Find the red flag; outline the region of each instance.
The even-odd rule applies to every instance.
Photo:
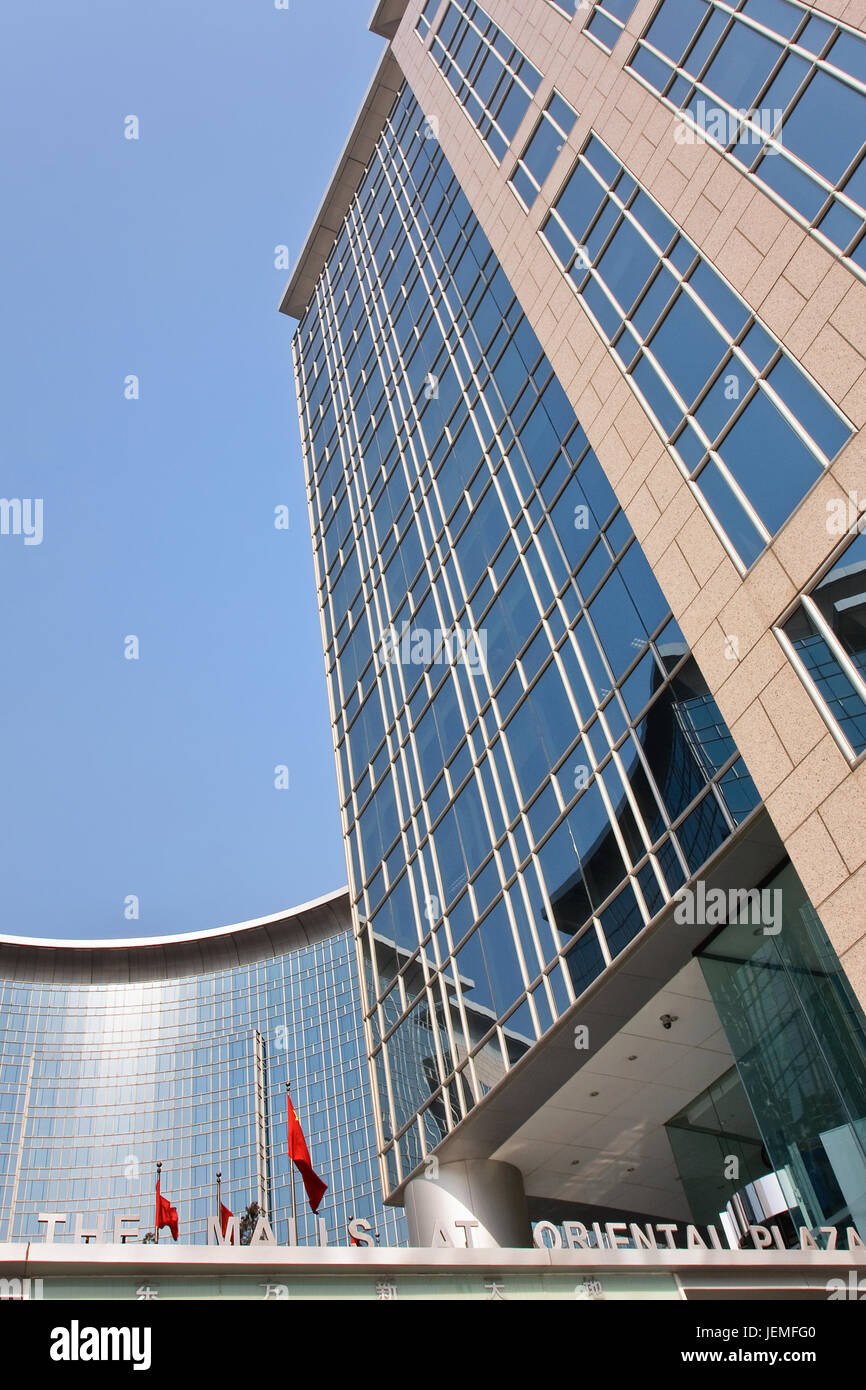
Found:
[[[294,1111],[291,1097],[287,1093],[288,1117],[288,1143],[289,1157],[300,1173],[311,1209],[315,1214],[328,1187],[317,1175],[313,1170],[309,1152],[301,1126]]]
[[[223,1237],[225,1237],[229,1221],[234,1214],[222,1203],[220,1203],[220,1210],[221,1232]],[[231,1236],[230,1243],[234,1243],[234,1229]]]
[[[158,1176],[156,1187],[156,1207],[155,1226],[157,1230],[168,1227],[173,1238],[176,1242],[178,1238],[178,1215],[177,1210],[166,1198],[162,1197],[160,1190],[160,1179]]]

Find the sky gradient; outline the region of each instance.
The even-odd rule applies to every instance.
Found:
[[[0,790],[0,934],[92,938],[198,931],[273,913],[339,888],[345,874],[289,347],[294,324],[276,311],[287,273],[275,265],[275,247],[300,248],[383,46],[366,28],[367,10],[348,0],[291,0],[288,12],[268,0],[15,0],[5,8],[0,93],[6,208],[2,222],[3,330],[1,498],[43,500],[42,544],[26,545],[24,535],[0,535],[3,757]],[[289,767],[289,790],[275,787],[275,767]],[[274,526],[278,506],[289,507],[289,531]],[[125,659],[125,640],[138,638],[139,660]],[[124,138],[128,116],[138,117],[139,139]],[[139,399],[126,399],[125,382],[138,376]]]

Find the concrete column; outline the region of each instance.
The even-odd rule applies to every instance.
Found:
[[[415,1178],[406,1186],[405,1205],[411,1247],[429,1247],[524,1248],[533,1245],[522,1174],[514,1165],[490,1160],[465,1160],[431,1166],[431,1174]]]

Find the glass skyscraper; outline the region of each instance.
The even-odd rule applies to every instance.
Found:
[[[530,1197],[688,1216],[693,1174],[680,1172],[663,1128],[698,1094],[732,1074],[759,1131],[771,1121],[758,1093],[752,1101],[730,990],[703,954],[719,918],[678,932],[673,907],[704,880],[747,892],[784,882],[790,938],[808,908],[810,939],[846,1022],[824,1034],[865,1061],[861,942],[844,888],[864,857],[834,841],[840,869],[830,884],[814,870],[816,836],[842,834],[843,800],[862,820],[862,642],[856,565],[834,560],[826,500],[853,480],[863,408],[778,305],[785,292],[795,312],[808,264],[849,307],[832,330],[863,353],[851,314],[862,303],[853,147],[825,160],[829,129],[805,135],[804,113],[821,100],[863,102],[859,36],[789,0],[589,6],[381,0],[371,26],[390,42],[281,305],[298,320],[293,352],[328,683],[384,1190],[396,1202],[451,1163],[517,1167]],[[794,1161],[785,1145],[808,1142],[776,1128],[759,1153],[798,1182],[803,1220],[848,1220],[865,1173],[862,1096],[845,1081],[833,1124],[845,1124],[845,1174],[822,1188],[848,1198],[830,1212],[803,1179],[834,1160]],[[671,1078],[645,1147],[602,1087],[624,1064],[612,1052],[654,1002],[626,1064],[653,1050]],[[701,122],[714,95],[738,127],[729,141],[715,139]],[[743,249],[737,263],[717,233],[731,204]],[[821,204],[800,205],[793,186],[808,161]],[[772,295],[760,279],[760,244],[767,264],[787,245]],[[744,100],[778,103],[780,117],[766,130],[761,109],[736,112]],[[742,48],[756,51],[748,79],[735,77]],[[591,1015],[586,1057],[569,1042]],[[713,1001],[700,1031],[692,1026],[708,987]],[[845,615],[827,607],[843,592]]]
[[[415,99],[405,90],[395,105],[295,343],[315,527],[315,546],[347,830],[390,1186],[409,1175],[455,1120],[461,1118],[583,992],[758,803],[750,777],[599,463]],[[407,1060],[426,1037],[425,1055],[407,1076]]]
[[[346,896],[342,893],[282,917],[203,935],[107,944],[0,940],[0,1241],[44,1240],[49,1228],[38,1220],[40,1212],[67,1216],[53,1231],[56,1242],[74,1242],[77,1229],[109,1242],[153,1231],[156,1163],[162,1161],[162,1191],[178,1209],[182,1243],[206,1244],[209,1219],[216,1215],[216,1172],[222,1172],[222,1200],[239,1218],[253,1202],[266,1214],[278,1242],[288,1242],[292,1200],[287,1145],[286,1080],[315,1165],[328,1188],[319,1210],[330,1244],[348,1245],[347,1224],[353,1218],[367,1220],[384,1245],[405,1240],[400,1214],[382,1208]],[[316,1245],[321,1235],[296,1177],[298,1243]],[[123,1229],[115,1224],[119,1216],[133,1218]]]

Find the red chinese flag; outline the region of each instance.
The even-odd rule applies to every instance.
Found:
[[[220,1203],[220,1210],[221,1232],[224,1238],[225,1237],[229,1221],[234,1214],[222,1203]],[[234,1243],[234,1232],[233,1230],[230,1243]]]
[[[176,1242],[178,1238],[178,1215],[177,1210],[166,1198],[162,1197],[160,1190],[160,1180],[158,1176],[156,1187],[156,1207],[155,1226],[157,1230],[168,1227],[173,1238]]]
[[[289,1157],[300,1173],[311,1209],[315,1214],[327,1189],[327,1185],[322,1181],[313,1170],[309,1152],[301,1126],[294,1111],[291,1097],[287,1095],[288,1115],[288,1139]]]

